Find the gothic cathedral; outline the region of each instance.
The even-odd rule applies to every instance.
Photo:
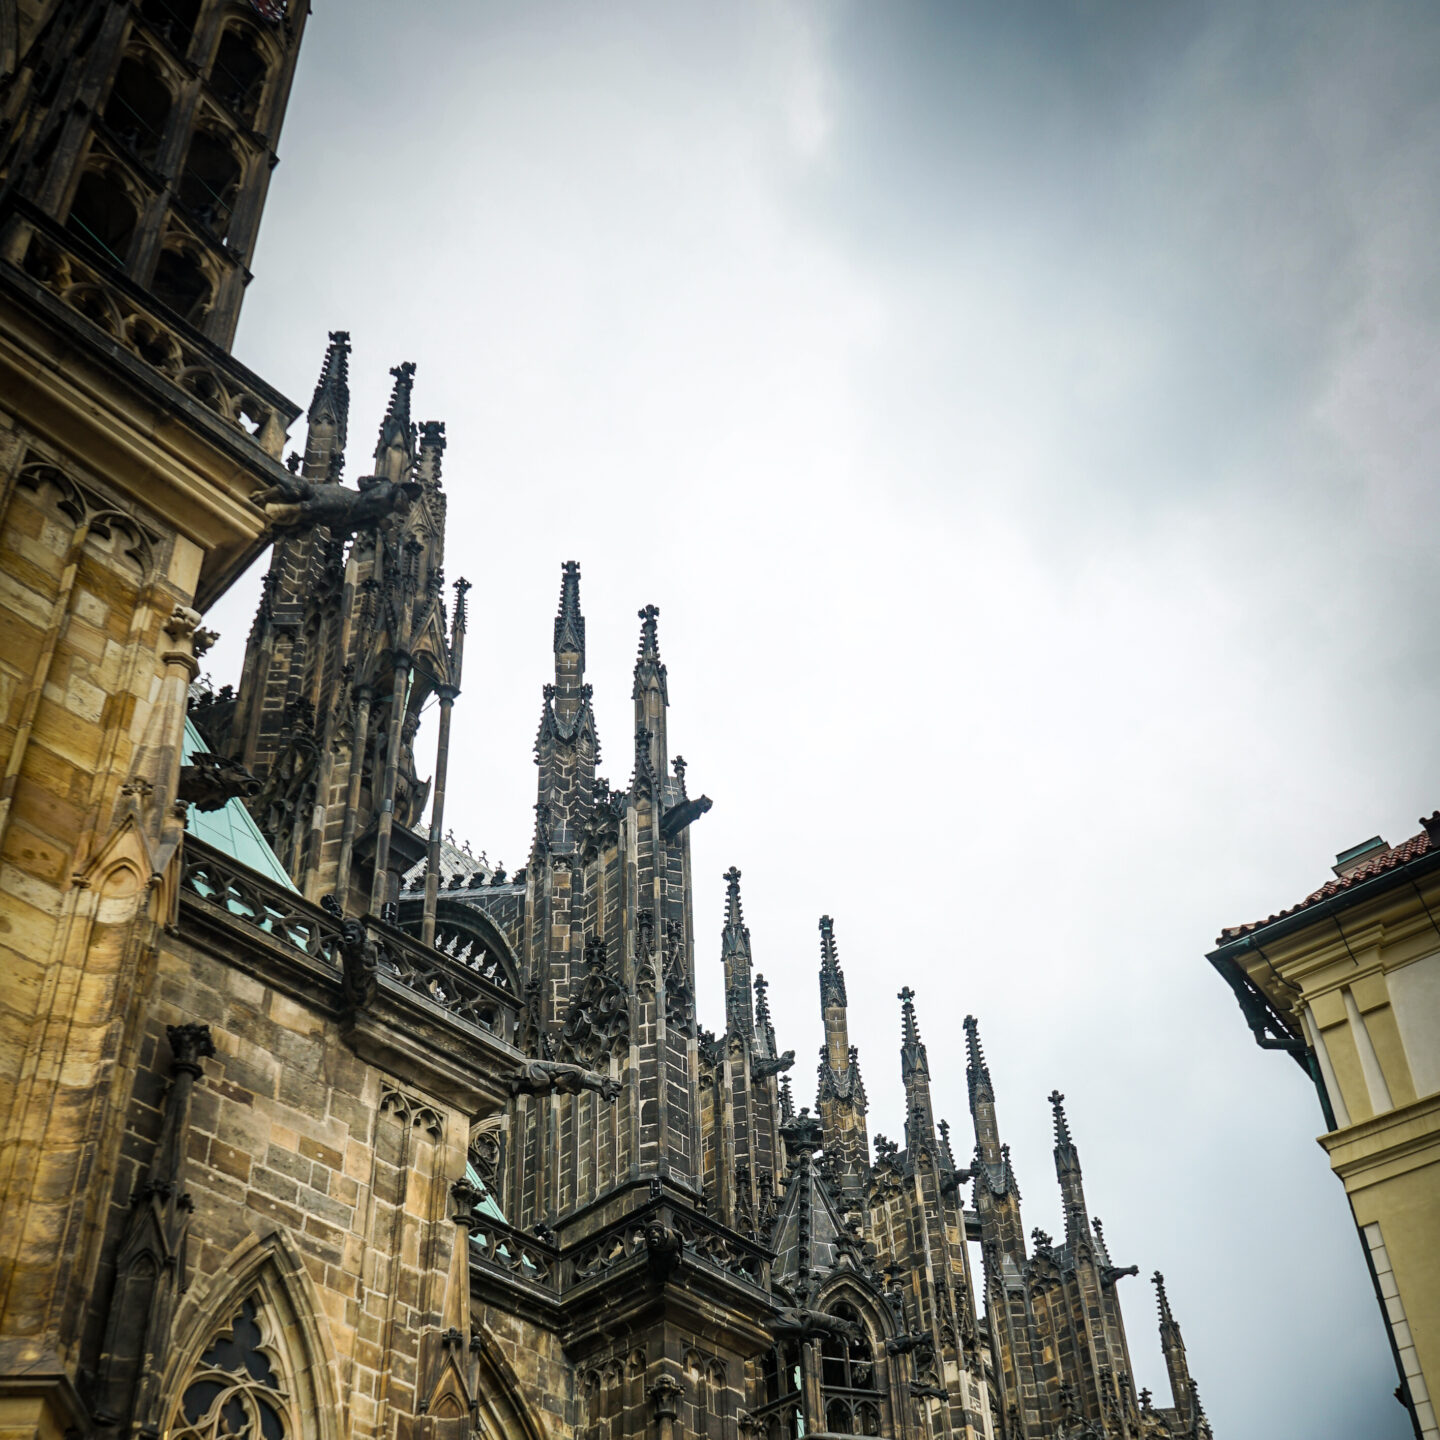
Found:
[[[743,914],[739,870],[697,880],[727,887],[723,933],[695,936],[690,835],[710,807],[667,744],[668,684],[655,605],[640,610],[628,776],[617,789],[600,777],[578,563],[564,563],[535,747],[536,821],[528,863],[511,875],[449,840],[445,776],[466,645],[466,581],[446,582],[445,426],[412,419],[416,367],[399,364],[367,474],[347,483],[349,336],[333,332],[307,414],[304,450],[285,455],[301,410],[229,354],[308,7],[284,0],[0,0],[0,1198],[0,1440],[383,1440],[789,1440],[848,1435],[985,1440],[1210,1436],[1161,1276],[1155,1277],[1170,1404],[1136,1388],[1117,1288],[1136,1268],[1112,1263],[1058,1092],[1051,1096],[1064,1237],[1027,1233],[976,1020],[965,1019],[974,1154],[960,1164],[935,1109],[915,993],[898,994],[904,1144],[871,1134],[834,922],[819,919],[820,1066],[814,1106],[797,1106]],[[207,607],[268,549],[270,566],[237,685],[200,683]],[[439,729],[433,787],[416,773],[415,734],[427,705]],[[724,1033],[697,1024],[697,956],[702,983],[724,985]]]

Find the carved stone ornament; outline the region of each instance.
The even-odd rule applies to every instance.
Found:
[[[362,923],[354,919],[348,919],[343,923],[339,947],[343,966],[342,991],[346,1006],[352,1010],[363,1009],[372,1003],[376,992],[379,963],[379,946]]]
[[[335,536],[365,530],[373,530],[393,514],[403,513],[422,492],[419,482],[396,482],[373,476],[360,478],[358,491],[334,483],[310,481],[297,476],[288,476],[253,497],[276,532],[302,531],[324,525]]]
[[[597,1093],[606,1101],[614,1101],[622,1091],[620,1082],[574,1064],[545,1060],[533,1060],[526,1063],[505,1078],[511,1095],[578,1094],[588,1090]]]
[[[206,813],[220,809],[233,798],[251,798],[260,792],[261,782],[237,759],[206,752],[195,752],[188,763],[180,768],[178,784],[178,799]]]

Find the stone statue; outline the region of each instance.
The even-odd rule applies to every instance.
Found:
[[[578,1094],[587,1090],[594,1091],[607,1101],[614,1101],[621,1092],[620,1082],[574,1064],[544,1060],[533,1060],[527,1062],[506,1078],[511,1095],[572,1094]]]
[[[257,494],[253,500],[263,508],[273,530],[277,532],[305,530],[321,526],[327,526],[333,535],[348,535],[360,530],[373,529],[392,514],[404,514],[423,489],[417,481],[395,482],[376,476],[361,477],[358,491],[336,484],[311,481],[298,477],[287,477]]]
[[[376,992],[379,963],[379,947],[362,923],[354,919],[348,919],[343,922],[339,944],[342,966],[342,992],[347,1007],[352,1011],[366,1008],[373,1000]]]

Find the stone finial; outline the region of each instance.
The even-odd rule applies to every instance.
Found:
[[[825,914],[819,921],[821,944],[820,990],[822,1008],[834,1005],[847,1006],[847,998],[844,975],[839,962],[834,936],[833,919]]]
[[[563,563],[560,599],[554,626],[553,650],[558,655],[562,650],[579,652],[580,668],[583,673],[585,652],[585,621],[581,611],[579,586],[580,576],[580,562],[571,560]]]

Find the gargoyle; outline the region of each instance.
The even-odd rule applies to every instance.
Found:
[[[180,768],[176,798],[204,812],[219,810],[232,798],[249,798],[259,793],[262,783],[247,770],[239,760],[207,752],[194,752],[189,763]]]
[[[790,1069],[795,1062],[795,1051],[788,1050],[776,1058],[759,1057],[752,1061],[751,1072],[754,1078],[765,1079]]]
[[[803,1307],[784,1306],[777,1309],[769,1327],[776,1334],[798,1334],[804,1336],[819,1334],[829,1334],[856,1341],[864,1339],[864,1333],[859,1325],[842,1317]]]
[[[678,1232],[656,1218],[645,1225],[644,1236],[649,1268],[653,1277],[663,1282],[674,1269],[682,1255],[684,1242]]]
[[[306,530],[320,526],[328,527],[332,535],[348,535],[360,530],[373,529],[392,514],[403,513],[420,494],[422,488],[417,481],[395,482],[376,476],[361,477],[358,491],[333,483],[313,482],[297,476],[285,478],[254,496],[254,502],[264,510],[273,530],[277,532]]]
[[[612,1101],[618,1098],[622,1088],[620,1082],[575,1064],[544,1060],[531,1060],[505,1078],[511,1095],[578,1094],[587,1090],[597,1092],[603,1100]]]
[[[348,919],[342,925],[339,946],[343,966],[342,993],[347,1008],[352,1011],[366,1008],[373,1000],[376,992],[379,957],[379,946],[359,920]]]

